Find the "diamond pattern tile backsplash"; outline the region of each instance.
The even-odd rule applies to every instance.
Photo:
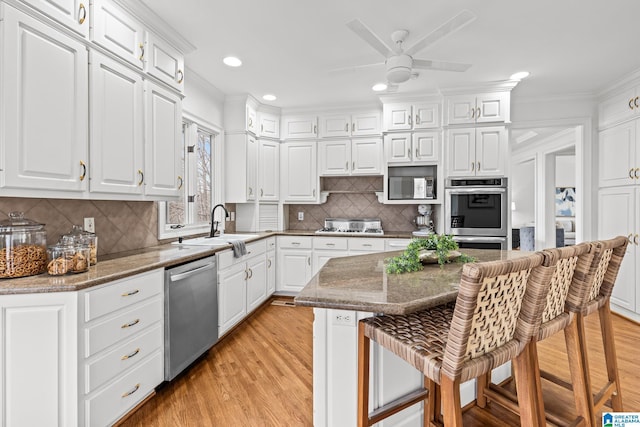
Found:
[[[323,226],[325,218],[332,217],[363,218],[368,217],[381,218],[383,229],[389,231],[410,232],[416,229],[414,221],[417,211],[417,205],[413,204],[409,205],[400,204],[396,205],[382,204],[378,201],[375,191],[383,191],[383,177],[337,177],[333,178],[323,177],[321,184],[323,191],[348,191],[344,193],[336,192],[330,194],[326,203],[318,205],[298,204],[289,204],[289,229],[296,230],[317,230]],[[298,212],[304,212],[304,221],[297,221]]]

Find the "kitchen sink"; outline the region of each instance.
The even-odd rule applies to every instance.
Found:
[[[241,240],[246,241],[246,240],[258,237],[260,236],[256,234],[238,234],[224,233],[226,234],[217,237],[217,238],[222,239],[224,239],[228,241],[235,240]]]
[[[223,235],[212,238],[208,237],[201,237],[190,239],[186,239],[182,241],[182,243],[177,242],[173,242],[173,244],[177,244],[197,246],[222,246],[230,244],[231,241],[238,240],[243,240],[243,241],[260,236],[256,234],[225,234]]]

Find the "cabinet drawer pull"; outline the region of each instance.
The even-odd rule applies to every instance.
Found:
[[[267,268],[271,268],[272,264],[272,262],[269,258],[269,260],[267,260]]]
[[[638,173],[640,170],[640,168],[635,168],[634,172],[634,176],[636,179],[640,179],[640,175],[639,177]]]
[[[244,280],[247,281],[249,277],[249,274],[247,269],[246,268],[244,272],[245,272]]]
[[[634,179],[633,172],[634,174],[634,168],[630,168],[632,169],[629,169],[629,173],[628,174],[630,179]]]
[[[140,169],[137,171],[140,177],[140,179],[138,183],[138,186],[142,186],[144,182],[144,174],[142,170]]]
[[[140,348],[137,348],[136,350],[129,354],[123,355],[121,358],[121,360],[126,360],[131,358],[135,356],[140,352]]]
[[[135,385],[133,389],[127,392],[123,393],[121,397],[124,398],[129,396],[137,391],[140,387],[140,383],[139,383]]]
[[[349,166],[349,164],[347,160],[345,167],[345,171],[346,169],[348,172]]]
[[[352,170],[355,170],[356,168],[356,164],[354,160],[352,163]]]
[[[415,159],[419,159],[420,158],[419,154],[419,150],[420,149],[416,148],[415,153]]]
[[[137,319],[129,323],[124,324],[120,327],[123,329],[128,328],[134,326],[140,322],[140,319]]]
[[[471,171],[473,172],[475,169],[475,162],[472,162],[471,165]]]
[[[638,103],[638,101],[639,97],[635,97],[634,102],[634,104],[635,108],[639,108],[640,107]]]
[[[309,257],[307,259],[309,267],[311,264],[311,258]]]
[[[335,243],[326,243],[326,246],[335,246]]]
[[[317,125],[314,125],[313,130],[313,134],[317,134]]]
[[[639,235],[637,234],[635,234],[633,241],[636,246],[639,244],[638,237],[639,239]]]
[[[476,170],[479,171],[480,171],[480,162],[477,162],[477,166]]]
[[[264,192],[262,188],[260,190],[260,197],[263,197],[264,196]]]
[[[82,172],[79,178],[81,182],[82,181],[84,180],[86,176],[87,170],[86,164],[82,161],[80,161],[80,165],[82,168]]]
[[[629,244],[633,244],[633,239],[632,241],[633,233],[629,233],[627,237]]]
[[[181,84],[183,82],[184,78],[184,74],[182,70],[178,70],[177,73],[177,74],[179,77],[177,81],[178,84]]]
[[[351,127],[353,133],[354,131],[355,133],[355,123],[352,123],[352,129]]]
[[[416,114],[415,120],[415,124],[418,125],[420,124],[420,118],[418,114]]]
[[[348,132],[349,130],[349,125],[347,122],[345,125],[345,132]]]
[[[299,245],[302,243],[298,242],[291,242],[292,245]]]
[[[248,126],[250,129],[253,125],[252,119],[253,118],[249,117],[248,122]]]
[[[471,113],[471,118],[474,119],[475,117],[475,113],[476,109],[474,108],[472,108],[471,111],[472,115]]]
[[[409,115],[408,118],[408,125],[411,126],[413,125],[412,120],[412,115]]]
[[[410,160],[411,158],[411,150],[409,147],[407,156]]]
[[[316,197],[316,189],[314,188],[312,193],[314,198]]]
[[[476,119],[479,119],[481,115],[481,110],[478,106],[477,110]]]
[[[363,247],[370,247],[373,245],[366,243],[368,244],[362,244]]]
[[[136,294],[139,293],[139,289],[135,289],[135,290],[128,292],[126,292],[120,295],[123,297],[131,296]]]
[[[252,187],[249,187],[248,190],[249,190],[249,194],[250,196],[253,195],[253,191]]]
[[[632,110],[634,109],[634,98],[631,98],[628,103],[629,108]]]
[[[85,22],[87,14],[86,9],[83,3],[80,3],[79,8],[79,15],[78,23],[82,25]]]
[[[183,182],[184,182],[182,177],[180,176],[178,176],[179,183],[178,188],[179,191],[183,186]]]
[[[144,60],[144,56],[145,52],[144,45],[143,43],[140,43],[139,46],[141,53],[139,57],[139,60],[143,61]]]

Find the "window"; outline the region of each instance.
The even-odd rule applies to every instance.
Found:
[[[219,194],[215,194],[214,187],[214,178],[215,164],[220,164],[217,158],[216,149],[218,144],[216,140],[220,133],[187,117],[183,121],[182,144],[182,175],[184,179],[183,192],[179,201],[159,202],[158,206],[159,226],[158,236],[160,239],[200,233],[210,231],[211,209],[213,202],[219,198]]]

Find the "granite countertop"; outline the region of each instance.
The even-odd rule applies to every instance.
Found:
[[[403,251],[395,251],[330,259],[294,299],[295,305],[335,309],[342,309],[387,314],[406,314],[456,300],[463,263],[448,263],[442,268],[437,264],[426,265],[423,271],[403,274],[386,274],[383,260],[401,254]],[[480,261],[487,261],[516,258],[528,252],[478,249],[464,249],[464,253],[475,257]]]
[[[46,273],[38,275],[12,279],[0,279],[0,295],[15,294],[76,291],[134,275],[158,268],[165,268],[209,256],[224,250],[230,249],[231,245],[211,247],[166,244],[158,246],[99,257],[98,263],[90,268],[88,272],[58,276],[51,276]],[[314,230],[286,230],[275,232],[252,232],[246,234],[258,234],[256,238],[248,239],[246,243],[277,235],[290,235],[317,236]],[[403,233],[397,232],[379,237],[411,237],[409,232]],[[365,237],[377,237],[379,236],[361,236]]]

